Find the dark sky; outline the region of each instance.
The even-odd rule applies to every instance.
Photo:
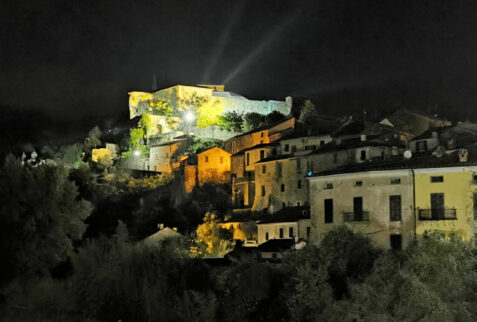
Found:
[[[358,111],[364,108],[389,111],[397,107],[428,109],[436,107],[442,112],[458,112],[462,115],[470,115],[477,105],[477,1],[428,0],[394,1],[377,0],[283,1],[131,1],[84,1],[3,0],[0,4],[1,69],[0,76],[1,103],[20,109],[38,109],[61,119],[96,118],[127,113],[128,91],[137,90],[151,91],[152,77],[156,75],[158,88],[181,84],[212,83],[225,84],[227,89],[250,98],[265,99],[283,99],[287,95],[312,97],[322,112]]]

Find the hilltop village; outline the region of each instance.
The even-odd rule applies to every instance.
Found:
[[[139,127],[142,132],[118,161],[125,167],[145,173],[171,175],[181,183],[183,193],[190,194],[195,187],[211,183],[229,186],[233,209],[217,222],[223,229],[235,229],[234,239],[241,240],[243,246],[269,249],[268,256],[280,257],[280,250],[308,242],[318,244],[328,231],[339,225],[346,224],[356,231],[367,235],[375,245],[385,249],[403,249],[414,239],[438,232],[443,238],[458,237],[467,242],[473,242],[477,218],[477,125],[467,122],[455,124],[434,115],[425,115],[401,109],[378,122],[370,122],[365,119],[337,118],[318,114],[311,102],[307,101],[297,111],[292,98],[288,97],[283,101],[253,101],[214,85],[188,86],[177,85],[154,93],[138,92],[129,93],[130,118],[140,118]],[[95,162],[117,157],[117,148],[112,143],[103,148],[93,150],[92,157]],[[261,119],[253,126],[244,126],[247,116]]]

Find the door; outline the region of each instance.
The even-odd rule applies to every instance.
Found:
[[[436,220],[440,219],[444,219],[445,215],[444,197],[444,193],[432,193],[431,196],[431,213],[432,219]]]
[[[353,202],[354,221],[362,221],[363,219],[363,202],[362,197],[354,197]]]

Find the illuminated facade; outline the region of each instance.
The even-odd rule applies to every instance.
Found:
[[[207,182],[221,184],[230,183],[231,177],[231,154],[228,152],[218,147],[214,147],[197,154],[198,184],[202,185]]]
[[[228,112],[248,113],[253,112],[265,115],[275,111],[287,115],[291,112],[292,101],[291,97],[287,97],[285,101],[261,101],[249,100],[242,96],[229,92],[223,91],[223,86],[191,86],[177,85],[154,93],[140,92],[129,92],[129,110],[131,119],[143,114],[154,115],[158,130],[158,135],[173,131],[181,131],[185,133],[192,133],[199,137],[222,139],[226,139],[236,134],[222,130],[215,126],[219,123],[219,116]],[[194,120],[186,120],[184,117],[187,112],[193,112]]]
[[[449,240],[455,236],[464,241],[469,242],[475,240],[477,224],[477,166],[466,165],[466,161],[461,161],[462,165],[456,165],[455,155],[444,160],[428,157],[429,168],[425,168],[415,160],[407,161],[409,169],[397,169],[365,171],[347,173],[325,174],[308,178],[310,182],[310,198],[312,229],[311,240],[319,242],[327,232],[337,225],[345,224],[370,237],[375,244],[385,249],[406,247],[415,237],[419,238],[435,233]],[[399,160],[392,167],[405,167],[404,162]],[[385,165],[377,163],[373,166],[378,168]],[[445,166],[446,162],[452,166]]]

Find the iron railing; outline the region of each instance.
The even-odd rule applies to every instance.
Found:
[[[455,208],[435,208],[433,209],[419,209],[418,212],[419,216],[419,220],[456,220],[457,218],[457,212]]]
[[[343,220],[346,222],[356,222],[369,221],[369,212],[367,211],[359,211],[357,212],[344,212],[343,215]]]

